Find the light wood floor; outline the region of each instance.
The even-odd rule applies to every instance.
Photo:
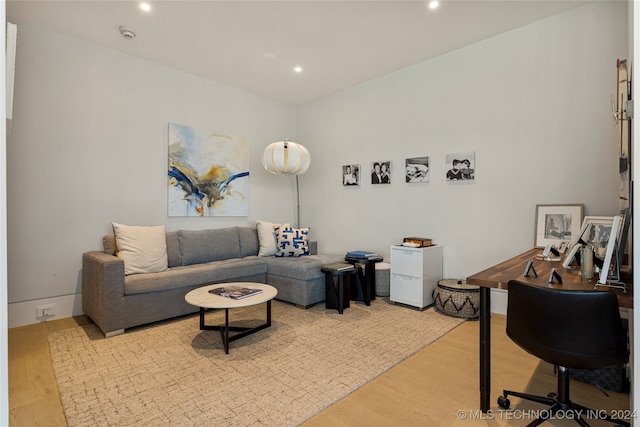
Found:
[[[505,316],[493,315],[492,322],[492,415],[482,414],[477,410],[479,403],[478,368],[478,321],[468,321],[439,340],[380,376],[303,424],[304,427],[391,426],[515,426],[526,425],[534,410],[542,409],[541,405],[511,399],[513,412],[502,412],[495,402],[503,387],[545,395],[555,388],[556,382],[552,366],[531,357],[510,341],[504,332]],[[85,324],[91,321],[82,316],[9,329],[9,402],[11,426],[66,426],[49,355],[47,335],[53,331]],[[586,406],[610,411],[629,410],[629,395],[609,392],[609,399],[594,387],[579,382],[571,381],[572,399]],[[573,425],[566,420],[556,420],[544,425]],[[598,420],[589,420],[592,426],[611,425]]]

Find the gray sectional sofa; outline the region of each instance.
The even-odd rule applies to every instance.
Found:
[[[278,289],[277,299],[289,302],[305,308],[325,300],[324,274],[320,270],[323,265],[343,261],[344,255],[317,255],[317,242],[310,242],[311,255],[299,257],[258,256],[259,243],[256,229],[251,227],[229,227],[218,229],[191,231],[185,230],[166,233],[168,269],[161,272],[125,275],[124,261],[115,255],[116,249],[114,235],[103,237],[104,251],[91,251],[83,254],[82,282],[82,301],[84,313],[90,317],[107,337],[123,333],[125,329],[199,311],[197,307],[187,304],[184,299],[186,293],[196,288],[207,284],[240,281],[267,283]]]

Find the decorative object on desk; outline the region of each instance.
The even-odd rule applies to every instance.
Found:
[[[580,249],[581,277],[585,280],[592,280],[594,272],[593,255],[593,247],[589,245],[583,245]]]
[[[600,274],[598,282],[603,285],[607,283],[607,279],[611,271],[614,250],[619,239],[619,235],[620,225],[622,217],[618,216],[609,217],[603,216],[585,216],[580,231],[572,242],[572,246],[563,263],[563,268],[568,268],[573,261],[580,262],[579,258],[576,256],[581,247],[588,244],[594,248],[594,265],[600,269]]]
[[[446,180],[448,181],[475,180],[475,171],[476,167],[475,160],[475,152],[468,152],[464,153],[446,154],[446,169],[448,170],[446,174]]]
[[[311,155],[307,148],[291,141],[288,138],[283,141],[272,143],[265,148],[262,158],[262,166],[269,172],[274,174],[295,175],[296,183],[296,213],[296,226],[300,226],[300,219],[299,186],[298,175],[304,174],[310,166],[311,160]]]
[[[168,173],[168,216],[247,216],[249,211],[249,142],[244,138],[221,134],[176,124],[169,124]]]
[[[552,268],[549,276],[548,283],[552,284],[554,280],[554,279],[560,284],[562,284],[562,279],[558,272],[554,269],[556,268]]]
[[[450,279],[443,279],[438,282],[434,294],[434,302],[436,311],[452,316],[468,319],[474,319],[479,317],[480,302],[479,299],[479,286],[469,285],[464,280]]]
[[[429,157],[425,156],[426,157],[421,157],[407,158],[405,161],[406,172],[405,178],[407,183],[429,182],[430,178]]]
[[[627,248],[627,240],[631,221],[630,208],[626,208],[621,212],[620,229],[618,236],[618,241],[613,253],[609,275],[609,281],[620,281],[620,274],[622,268],[630,269],[630,260],[628,259],[625,263],[625,252]],[[631,258],[631,253],[628,253],[629,257],[628,258]]]
[[[350,165],[342,165],[342,180],[343,186],[355,186],[360,184],[360,164],[352,164]]]
[[[528,277],[528,276],[531,271],[534,275],[534,277],[538,277],[537,273],[534,267],[533,266],[533,260],[530,260],[528,261],[523,274],[524,277]]]
[[[412,247],[425,247],[432,246],[432,239],[428,238],[416,237],[407,237],[403,238],[403,245],[406,243],[410,243],[415,245],[417,245]]]
[[[250,288],[246,287],[234,286],[226,286],[209,290],[210,293],[224,297],[238,300],[246,298],[264,292],[260,289]]]
[[[619,277],[613,277],[612,271],[616,271],[614,253],[616,251],[619,238],[620,229],[622,218],[621,216],[614,216],[610,231],[602,264],[600,268],[600,274],[598,282],[599,285],[603,285],[621,288],[626,291],[626,286],[622,283],[618,282]]]
[[[391,184],[391,161],[386,161],[381,161],[373,162],[371,168],[372,170],[371,175],[371,184]]]
[[[560,248],[563,244],[566,246],[566,242],[572,241],[580,231],[580,226],[583,220],[583,216],[584,204],[570,204],[558,205],[538,204],[536,207],[536,222],[535,247],[543,247],[550,245]]]
[[[537,259],[548,261],[559,261],[561,260],[560,253],[557,249],[553,248],[551,244],[547,244],[541,254],[536,256]]]

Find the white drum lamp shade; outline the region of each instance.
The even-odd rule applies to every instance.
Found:
[[[268,172],[276,174],[283,174],[300,175],[305,173],[309,168],[311,161],[311,155],[307,148],[301,145],[287,140],[273,143],[267,146],[263,152],[262,165]]]

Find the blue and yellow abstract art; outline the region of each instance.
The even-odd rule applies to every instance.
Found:
[[[169,124],[168,174],[168,216],[249,216],[249,142],[244,138],[210,132],[176,124]]]

